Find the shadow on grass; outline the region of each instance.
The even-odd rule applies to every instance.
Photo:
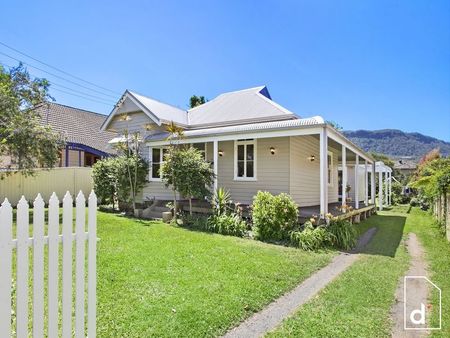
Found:
[[[372,227],[377,227],[377,232],[371,241],[362,251],[362,253],[372,255],[380,255],[394,257],[401,242],[406,221],[406,216],[396,215],[375,215],[360,224],[364,227],[364,231]]]
[[[150,225],[161,223],[161,221],[157,220],[144,219],[135,217],[135,216],[127,214],[111,213],[110,214],[112,215],[129,220],[133,221],[141,225],[146,226],[152,226]]]

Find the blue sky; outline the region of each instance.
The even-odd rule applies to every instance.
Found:
[[[266,84],[274,100],[301,116],[323,115],[325,119],[337,121],[345,129],[372,129],[395,128],[422,133],[450,141],[450,1],[444,1],[244,1],[128,1],[8,1],[1,4],[0,41],[74,75],[119,93],[127,88],[172,104],[185,108],[192,94],[204,95],[210,99],[222,92]],[[53,90],[52,94],[58,102],[108,114],[113,105],[101,104]],[[114,99],[76,86],[29,67],[31,74],[45,77],[58,84],[110,100]],[[0,51],[38,66],[42,66],[0,45]],[[15,61],[0,53],[0,62],[15,66]]]

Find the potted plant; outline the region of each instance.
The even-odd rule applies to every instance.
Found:
[[[166,205],[167,208],[171,210],[162,212],[162,218],[163,222],[168,223],[172,220],[173,216],[174,209],[174,205],[173,202],[168,202]]]
[[[351,197],[349,197],[349,193],[351,190],[351,186],[348,184],[347,183],[345,190],[345,199],[346,203],[348,203],[352,201]]]

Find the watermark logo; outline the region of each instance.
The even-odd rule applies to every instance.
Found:
[[[441,289],[438,287],[425,276],[404,276],[404,330],[441,330],[442,317],[441,314],[442,310],[441,297]],[[439,306],[434,308],[432,305],[427,303],[428,292],[437,292],[439,297]],[[438,311],[439,326],[431,327],[429,319],[433,312]]]

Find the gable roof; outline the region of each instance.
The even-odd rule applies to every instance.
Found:
[[[158,125],[172,121],[180,125],[187,126],[187,112],[174,106],[162,102],[149,97],[144,96],[126,89],[126,91],[119,100],[112,111],[102,125],[100,130],[106,130],[113,117],[117,115],[138,111],[143,111],[149,118],[151,120]]]
[[[209,101],[197,107],[188,110],[184,110],[148,97],[126,90],[125,92],[103,125],[102,130],[107,129],[108,125],[114,116],[123,113],[142,110],[149,118],[158,125],[172,121],[179,125],[188,129],[223,126],[228,125],[236,125],[257,122],[264,122],[285,120],[299,118],[295,114],[283,107],[273,101],[266,86],[260,86],[252,88],[236,91],[224,93]]]
[[[188,118],[190,127],[198,127],[229,124],[245,123],[289,119],[296,118],[296,115],[273,101],[272,100],[266,86],[260,86],[252,88],[236,91],[224,93],[209,101],[204,104],[188,110]]]
[[[62,135],[66,142],[82,144],[106,153],[113,153],[112,149],[108,146],[108,141],[115,136],[115,132],[102,131],[99,129],[108,116],[97,113],[76,108],[56,103],[49,102],[40,105],[35,108],[40,115],[42,124],[51,126],[52,130]]]
[[[188,124],[187,115],[186,111],[179,108],[162,102],[130,91],[128,93],[137,100],[149,111],[154,115],[162,122],[168,122],[173,121],[180,124],[186,125]]]

